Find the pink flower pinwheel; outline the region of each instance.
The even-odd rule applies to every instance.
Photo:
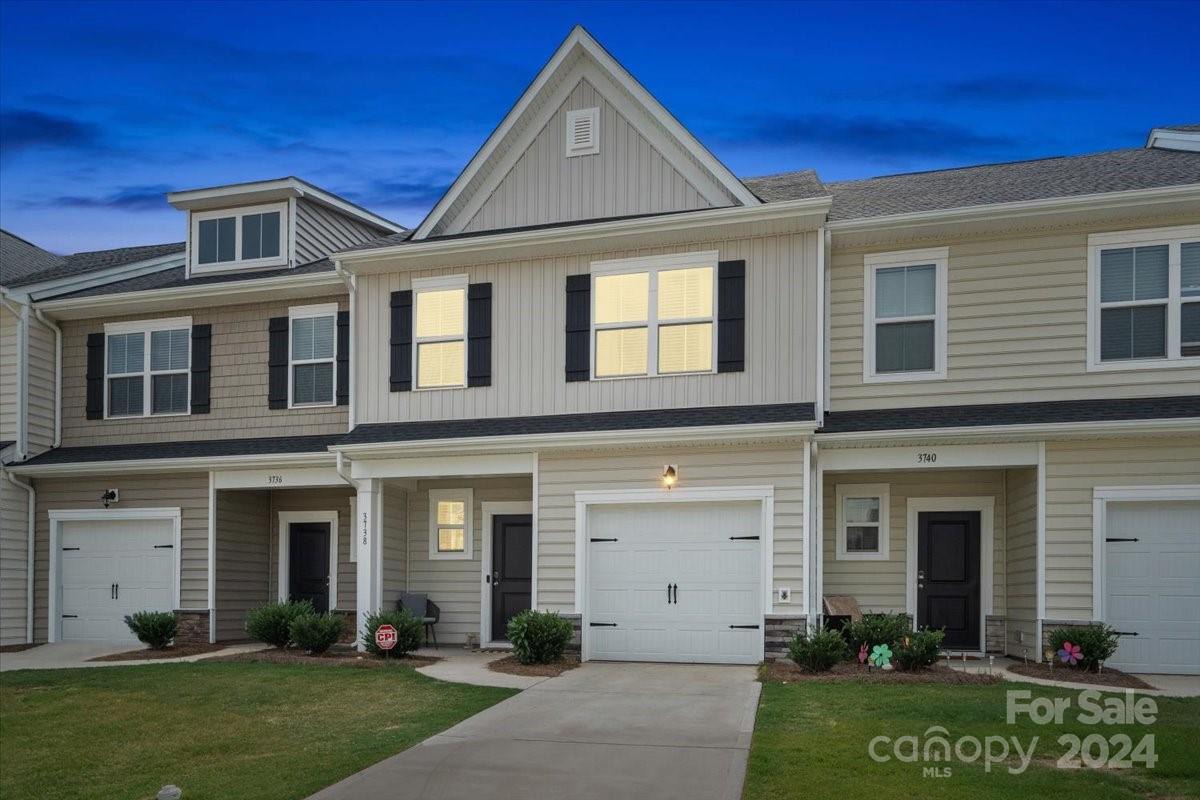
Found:
[[[1058,656],[1064,664],[1074,665],[1078,664],[1082,657],[1081,647],[1068,641],[1063,643],[1063,647],[1058,651]]]

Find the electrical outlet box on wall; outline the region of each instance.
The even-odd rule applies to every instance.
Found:
[[[781,604],[787,604],[791,602],[791,592],[790,588],[784,587],[777,588],[777,602]]]

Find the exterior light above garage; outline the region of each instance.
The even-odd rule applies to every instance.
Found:
[[[676,465],[665,465],[662,477],[663,486],[668,490],[672,489],[678,481],[678,470]]]

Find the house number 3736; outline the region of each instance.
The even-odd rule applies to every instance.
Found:
[[[276,474],[268,474],[267,477],[267,484],[278,485],[284,482],[282,475]]]
[[[932,452],[921,452],[917,453],[917,463],[935,463],[937,460],[937,454]]]

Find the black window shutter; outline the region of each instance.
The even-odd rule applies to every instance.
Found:
[[[211,324],[193,325],[191,332],[191,396],[190,409],[192,414],[210,414],[211,333]]]
[[[413,292],[409,290],[391,292],[390,300],[391,314],[390,327],[390,391],[412,391],[412,348],[413,326]]]
[[[268,354],[269,376],[268,397],[270,409],[286,409],[288,405],[288,355],[289,317],[274,317],[269,320],[269,350]]]
[[[336,401],[338,405],[349,405],[349,358],[350,320],[348,311],[339,311],[337,315],[337,332],[336,346],[337,350],[336,363]]]
[[[589,273],[581,275],[568,275],[566,279],[566,306],[565,373],[567,382],[590,380],[590,297],[591,281]]]
[[[468,387],[491,386],[492,290],[492,283],[471,283],[468,287],[467,364],[467,383]]]
[[[721,261],[718,267],[718,372],[744,372],[745,344],[745,260]]]
[[[104,397],[105,339],[104,333],[92,333],[87,335],[86,407],[86,419],[103,419]]]

